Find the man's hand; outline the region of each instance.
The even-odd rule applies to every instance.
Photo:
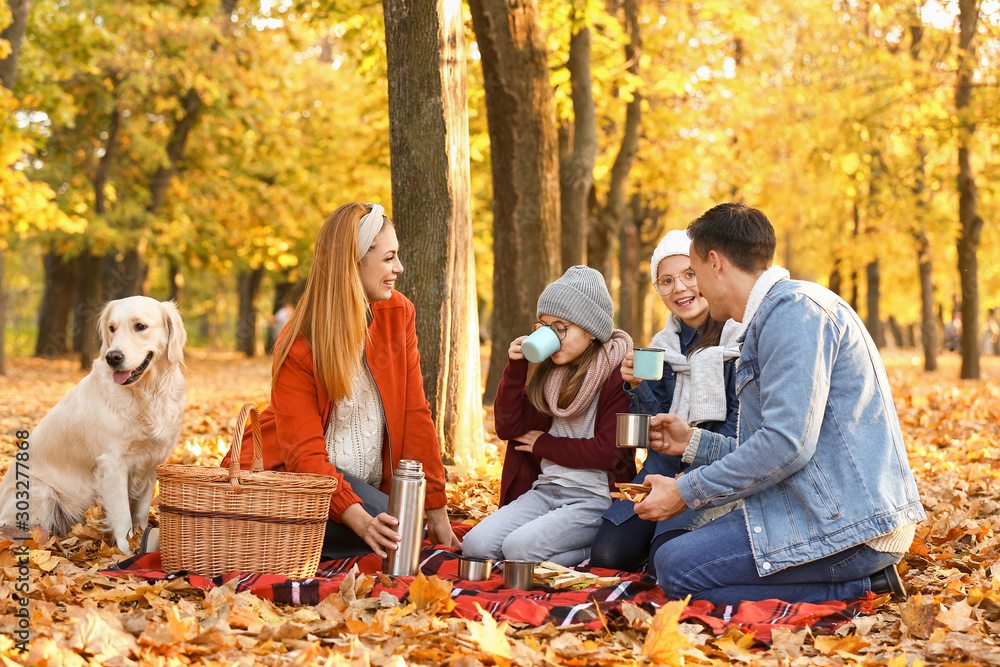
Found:
[[[682,513],[688,507],[678,491],[676,479],[659,475],[648,475],[645,480],[646,484],[653,488],[645,500],[635,505],[635,512],[642,519],[652,521],[663,521],[674,517]]]
[[[515,449],[519,451],[533,452],[533,446],[538,437],[544,433],[542,430],[531,430],[513,439],[524,444],[516,445]]]
[[[434,508],[426,511],[428,525],[428,536],[432,545],[442,545],[450,547],[459,548],[461,543],[453,531],[446,507]]]
[[[654,450],[669,455],[682,455],[689,444],[693,429],[684,421],[672,413],[662,413],[651,417],[650,424],[649,446]]]
[[[363,507],[359,502],[349,506],[341,516],[341,521],[361,537],[377,556],[383,559],[387,557],[387,551],[397,549],[401,536],[396,530],[398,520],[385,512],[373,518]]]

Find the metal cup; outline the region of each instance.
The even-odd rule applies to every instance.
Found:
[[[536,563],[532,561],[518,560],[505,560],[503,563],[503,588],[510,589],[531,590],[534,582],[534,571]]]
[[[491,559],[466,556],[459,556],[459,562],[458,575],[460,579],[468,581],[487,581],[490,577],[492,569],[493,563]]]
[[[649,448],[649,421],[652,415],[644,414],[618,413],[616,428],[616,447]]]

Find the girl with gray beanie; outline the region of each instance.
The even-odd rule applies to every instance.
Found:
[[[609,508],[615,482],[630,482],[636,470],[633,450],[615,447],[616,413],[628,411],[629,404],[619,366],[632,349],[632,340],[624,331],[613,329],[613,303],[601,273],[587,266],[573,266],[560,278],[547,286],[537,301],[537,326],[547,326],[560,338],[559,349],[539,364],[529,364],[522,351],[523,335],[511,342],[507,362],[494,405],[496,434],[508,442],[502,473],[500,508],[473,528],[463,539],[462,554],[485,558],[540,561],[549,560],[569,567],[586,560],[603,513]]]

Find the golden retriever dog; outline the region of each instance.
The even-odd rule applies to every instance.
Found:
[[[107,303],[100,317],[101,356],[93,362],[91,372],[46,414],[29,436],[28,460],[20,464],[21,476],[16,482],[17,461],[12,463],[0,486],[0,525],[17,526],[24,532],[25,525],[40,525],[53,533],[64,534],[76,523],[84,521],[85,510],[99,502],[107,519],[105,525],[121,552],[130,553],[128,537],[134,527],[145,531],[155,480],[155,467],[165,461],[179,440],[185,399],[185,383],[181,370],[187,335],[175,304],[137,295]]]

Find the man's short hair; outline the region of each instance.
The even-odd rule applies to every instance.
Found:
[[[762,211],[739,203],[722,203],[711,208],[690,224],[687,230],[691,241],[691,248],[703,260],[707,259],[709,251],[714,250],[724,256],[737,268],[747,273],[755,273],[767,269],[773,262],[776,245],[776,235],[773,227]]]

